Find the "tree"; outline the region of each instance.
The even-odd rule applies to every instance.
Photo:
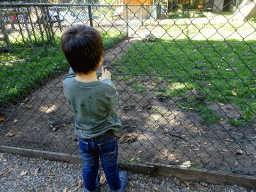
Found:
[[[243,19],[244,22],[249,19],[253,17],[256,18],[256,0],[243,0],[243,1],[237,9],[234,14],[235,17],[241,19]]]

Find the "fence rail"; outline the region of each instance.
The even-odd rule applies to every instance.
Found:
[[[255,29],[255,12],[245,13],[242,7],[231,13],[219,13],[205,12],[200,9],[190,9],[189,6],[182,10],[177,8],[174,13],[172,8],[166,13],[164,7],[152,6],[78,4],[20,3],[0,3],[0,9],[6,9],[7,15],[13,15],[11,10],[29,6],[27,25],[11,20],[5,24],[1,21],[2,31],[8,36],[12,49],[7,52],[0,52],[0,102],[0,145],[67,153],[71,155],[79,154],[77,145],[78,141],[73,131],[73,113],[63,94],[62,83],[67,74],[68,64],[60,48],[60,38],[62,31],[72,25],[82,23],[95,27],[101,32],[105,51],[103,66],[111,71],[120,96],[120,103],[116,110],[121,119],[123,128],[119,134],[119,161],[124,163],[128,162],[146,164],[158,163],[218,171],[255,176],[256,170],[256,97],[256,66]],[[42,23],[32,17],[39,18],[43,13],[47,13]],[[246,18],[247,13],[250,17],[244,23],[241,15]],[[56,18],[51,17],[58,14]],[[53,18],[56,22],[51,22]]]

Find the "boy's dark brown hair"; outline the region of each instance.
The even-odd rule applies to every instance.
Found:
[[[81,25],[76,25],[69,28],[62,34],[61,40],[62,50],[63,50],[67,60],[74,71],[76,73],[82,73],[86,74],[92,71],[96,71],[98,69],[101,57],[103,56],[103,45],[100,33],[95,29],[91,27],[89,27],[85,25],[79,24]]]

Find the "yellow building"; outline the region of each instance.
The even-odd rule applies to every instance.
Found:
[[[135,5],[153,5],[153,1],[151,0],[122,0],[122,4]]]
[[[128,14],[125,10],[125,6],[123,6],[117,7],[114,14],[117,15],[118,15],[124,18],[126,14],[127,14],[129,18],[138,19],[146,19],[151,16],[150,12],[151,8],[150,8],[153,4],[153,0],[117,0],[117,4],[120,5],[126,5],[126,3],[129,7],[128,10]]]

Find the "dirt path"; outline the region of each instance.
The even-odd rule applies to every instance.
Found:
[[[255,160],[256,154],[256,132],[255,125],[249,125],[241,130],[228,124],[226,118],[220,124],[202,125],[200,122],[201,117],[195,113],[188,110],[176,107],[179,98],[170,99],[163,97],[157,97],[157,92],[152,91],[155,86],[150,76],[146,77],[134,77],[126,81],[122,81],[122,76],[117,75],[114,81],[120,94],[120,103],[117,109],[118,114],[121,118],[123,129],[118,135],[120,144],[119,147],[120,161],[137,163],[138,162],[146,164],[155,163],[161,163],[178,165],[197,168],[199,169],[204,168],[211,170],[250,175],[256,175],[256,169]],[[68,153],[69,154],[79,154],[77,137],[73,133],[73,114],[63,94],[62,83],[67,74],[63,74],[53,79],[31,94],[20,103],[16,105],[12,105],[5,110],[8,114],[5,120],[0,122],[0,145],[12,146]],[[117,60],[120,60],[122,55],[127,53],[128,48],[139,38],[135,36],[119,43],[105,52],[103,66],[113,71],[114,67],[110,64]],[[141,92],[133,88],[133,84],[138,84],[145,87],[145,91]],[[220,112],[224,110],[232,111],[232,106],[225,105]],[[161,84],[166,83],[164,79]]]

